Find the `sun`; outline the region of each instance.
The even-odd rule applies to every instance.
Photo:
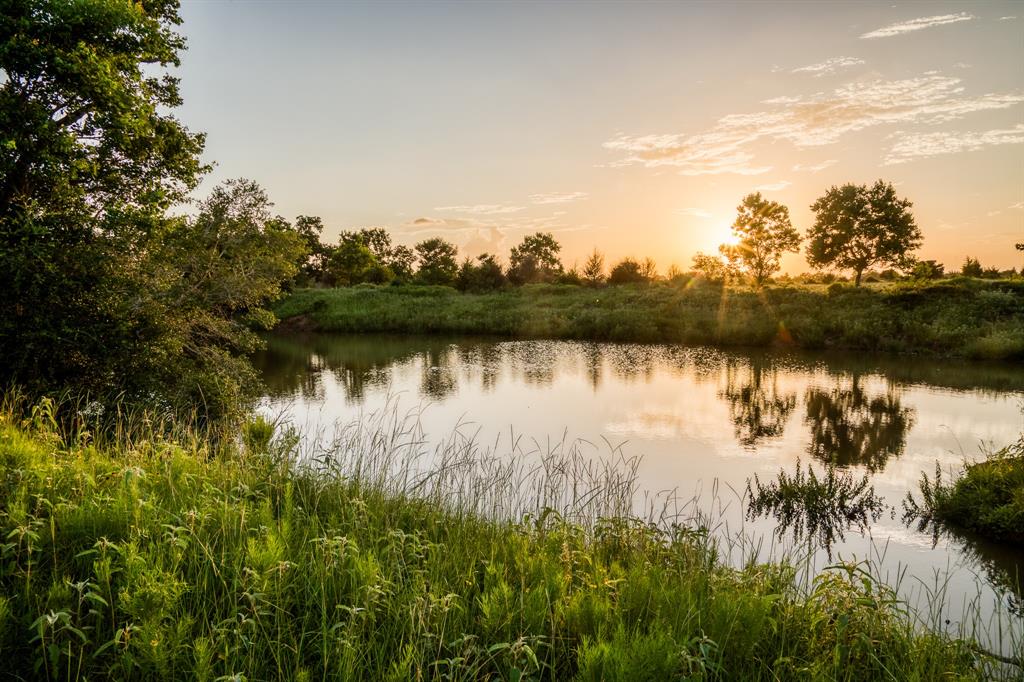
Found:
[[[709,231],[714,240],[714,247],[721,245],[734,246],[739,242],[739,238],[733,231],[731,225],[727,224],[723,224]]]

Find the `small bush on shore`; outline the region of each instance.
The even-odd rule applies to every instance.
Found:
[[[919,504],[909,493],[905,505],[908,515],[918,517],[923,526],[933,522],[949,525],[956,529],[970,531],[993,540],[1024,546],[1024,435],[1020,440],[994,453],[984,461],[965,465],[959,477],[951,483],[943,482],[942,471],[937,467],[934,479],[923,474],[920,485],[922,500]]]

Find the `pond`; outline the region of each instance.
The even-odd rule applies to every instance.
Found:
[[[1024,429],[1024,367],[943,360],[832,353],[825,355],[683,346],[551,341],[500,341],[470,338],[273,334],[255,360],[268,388],[264,409],[289,421],[310,439],[380,409],[423,408],[418,417],[428,438],[440,439],[457,428],[500,450],[516,438],[535,444],[538,451],[582,438],[596,457],[615,452],[638,456],[638,506],[671,497],[706,515],[714,531],[727,538],[739,534],[754,540],[726,558],[738,563],[753,550],[761,559],[801,550],[805,541],[787,535],[770,516],[749,519],[742,499],[749,480],[756,475],[764,482],[803,463],[821,471],[828,462],[868,479],[888,510],[870,521],[864,533],[850,529],[828,547],[811,547],[811,567],[818,571],[837,560],[869,560],[874,570],[934,624],[955,629],[964,623],[982,623],[992,648],[1007,649],[1006,632],[1020,634],[1022,603],[1016,575],[1024,575],[1024,556],[1010,549],[966,537],[920,530],[901,519],[901,503],[909,491],[916,493],[921,474],[950,469],[1015,441]]]

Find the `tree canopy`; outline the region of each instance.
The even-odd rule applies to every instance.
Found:
[[[510,253],[509,278],[515,283],[548,282],[553,282],[564,269],[559,259],[560,245],[551,233],[538,232],[532,235],[527,235],[519,245],[512,248]]]
[[[253,183],[236,182],[215,190],[193,218],[171,215],[168,210],[184,201],[207,169],[200,159],[204,136],[190,132],[169,112],[181,103],[177,81],[166,70],[177,65],[185,41],[174,29],[180,22],[176,0],[113,2],[103,0],[1,0],[0,5],[0,69],[6,77],[0,85],[0,291],[0,380],[47,392],[68,387],[95,395],[118,394],[169,409],[197,409],[206,417],[233,410],[251,377],[241,356],[256,342],[246,324],[267,319],[262,307],[303,259],[303,239],[287,222],[270,214],[267,198]]]
[[[885,265],[906,269],[912,265],[911,253],[920,246],[922,235],[911,212],[912,202],[898,197],[892,184],[879,180],[872,186],[849,184],[831,188],[810,207],[817,217],[814,226],[808,231],[807,260],[812,266],[854,270],[856,285],[860,284],[863,272],[870,267]]]
[[[750,275],[756,287],[761,287],[780,267],[781,255],[786,252],[798,252],[800,236],[791,224],[788,208],[777,202],[767,200],[758,192],[746,196],[737,208],[738,215],[732,227],[737,243],[733,245],[724,245],[720,248],[724,256]]]
[[[418,267],[417,277],[422,283],[448,285],[454,283],[458,270],[457,255],[458,251],[455,245],[439,237],[435,237],[418,243],[414,249],[417,257]]]

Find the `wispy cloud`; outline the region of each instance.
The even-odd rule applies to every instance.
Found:
[[[852,57],[834,57],[819,63],[793,69],[790,73],[807,73],[819,77],[827,75],[867,63],[863,59]]]
[[[440,211],[477,215],[492,215],[513,213],[524,210],[525,207],[520,206],[497,204],[480,204],[476,205],[462,205],[438,207],[433,210]]]
[[[936,26],[972,20],[974,16],[965,12],[955,14],[937,15],[926,17],[922,17],[889,25],[861,35],[861,39],[872,39],[896,36]]]
[[[833,159],[829,159],[816,164],[797,164],[792,167],[792,171],[803,172],[807,172],[816,173],[838,163],[838,160]]]
[[[778,181],[778,182],[760,185],[755,187],[755,190],[760,191],[780,191],[790,186],[792,184],[789,180]]]
[[[1017,209],[1024,210],[1024,201],[1020,201],[1022,202],[1017,202],[1008,207],[1008,208],[1013,209]]]
[[[650,168],[677,167],[683,175],[729,174],[756,175],[771,171],[771,166],[757,163],[749,147],[758,140],[787,141],[799,147],[810,147],[832,144],[846,134],[881,125],[904,124],[939,124],[955,120],[974,112],[1007,108],[1024,100],[1022,93],[967,96],[960,79],[938,74],[926,74],[916,78],[889,81],[879,80],[852,83],[804,98],[778,98],[776,106],[764,111],[723,116],[711,129],[698,134],[618,135],[603,144],[606,149],[625,152],[626,156],[609,164],[615,166],[640,165]]]
[[[1000,21],[1014,20],[1018,18],[1016,15],[1011,15],[1009,16],[1003,16],[998,19]]]
[[[1018,124],[1010,129],[997,129],[980,132],[953,132],[911,133],[899,135],[897,141],[889,150],[885,160],[886,165],[904,163],[919,158],[978,150],[985,147],[1009,144],[1024,144],[1024,124]]]
[[[703,134],[693,135],[677,134],[632,136],[621,134],[603,144],[606,149],[627,152],[628,156],[610,164],[616,166],[639,164],[649,168],[664,166],[679,167],[682,175],[714,175],[726,173],[745,175],[755,175],[771,171],[771,166],[754,166],[750,164],[754,157],[751,152],[739,150],[742,145],[755,141],[759,135],[741,131],[730,126],[721,124],[714,129]]]
[[[559,193],[542,193],[530,195],[529,199],[535,204],[542,205],[567,203],[585,199],[589,196],[587,192],[575,191],[577,192]]]
[[[712,217],[712,213],[704,209],[695,207],[687,207],[685,208],[677,209],[677,213],[687,216],[695,217],[703,219],[707,219]]]

